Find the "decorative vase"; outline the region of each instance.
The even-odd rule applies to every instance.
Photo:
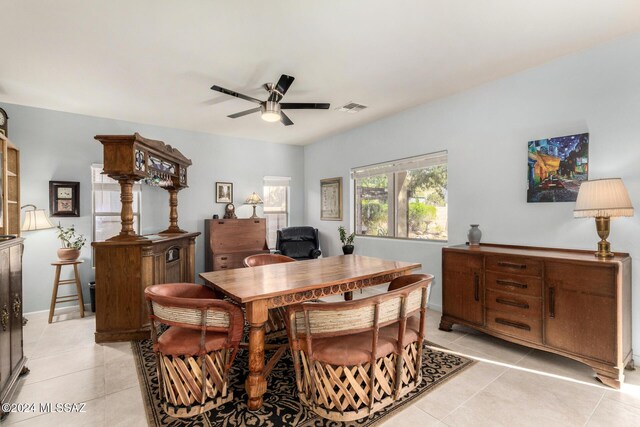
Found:
[[[477,246],[481,243],[480,242],[482,235],[482,231],[478,228],[480,224],[471,224],[467,235],[469,244],[471,246]]]
[[[342,248],[344,255],[346,255],[353,254],[354,250],[354,245],[344,245]]]
[[[80,255],[80,251],[79,249],[67,248],[61,248],[57,250],[57,253],[59,260],[64,261],[74,261],[78,259]]]

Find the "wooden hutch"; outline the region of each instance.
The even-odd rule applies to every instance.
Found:
[[[122,228],[119,234],[107,240],[91,243],[95,251],[96,285],[96,328],[95,339],[96,343],[148,339],[150,329],[147,308],[144,298],[144,288],[154,284],[195,281],[195,239],[200,233],[190,233],[180,229],[178,225],[178,192],[187,186],[187,168],[193,163],[176,149],[159,141],[144,138],[137,133],[133,135],[99,135],[94,138],[103,144],[104,154],[104,173],[119,182],[121,189],[121,218]],[[135,182],[141,181],[166,189],[169,193],[170,214],[168,228],[156,234],[141,236],[136,233],[133,226],[133,198],[132,189]]]

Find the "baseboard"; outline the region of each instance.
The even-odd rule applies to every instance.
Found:
[[[428,309],[434,310],[439,312],[442,313],[442,306],[437,304],[428,303],[427,306]]]
[[[56,307],[55,311],[55,315],[64,314],[72,312],[78,311],[79,309],[77,305],[69,305],[71,306]],[[49,313],[49,309],[45,309],[47,310],[42,310],[22,313],[24,316],[35,315],[43,313]],[[84,304],[85,312],[91,313],[91,304]]]

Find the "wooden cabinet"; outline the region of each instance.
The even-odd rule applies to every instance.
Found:
[[[631,258],[626,254],[618,254],[613,258],[605,260],[595,258],[591,251],[583,251],[485,244],[475,248],[463,245],[443,249],[443,312],[440,329],[449,331],[454,323],[462,324],[516,343],[566,356],[592,366],[601,382],[618,389],[624,378],[624,367],[633,365],[631,343]]]
[[[482,257],[473,255],[449,252],[443,253],[443,277],[447,284],[447,292],[443,294],[443,310],[454,317],[463,319],[474,324],[481,325],[484,323],[483,307],[482,296],[483,298],[482,273]]]
[[[262,253],[269,253],[266,237],[266,218],[249,219],[205,219],[205,265],[206,271],[213,271],[243,267],[244,258],[251,255]]]
[[[0,132],[0,235],[9,235],[20,236],[20,182],[19,159],[19,150]]]
[[[23,239],[19,238],[14,238],[0,242],[0,404],[9,401],[18,376],[28,372],[26,365],[26,359],[23,353],[23,319],[22,296],[22,261]],[[0,412],[0,418],[7,414]]]
[[[138,239],[129,241],[117,240],[94,242],[96,275],[96,328],[95,339],[96,343],[107,342],[136,340],[149,338],[150,329],[147,305],[144,299],[144,289],[148,286],[156,284],[184,282],[195,283],[195,239],[200,233],[147,235],[144,240]]]

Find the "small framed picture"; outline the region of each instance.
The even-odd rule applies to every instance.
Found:
[[[50,212],[51,216],[64,217],[80,217],[79,200],[79,189],[80,183],[78,182],[60,181],[49,181]]]
[[[338,221],[342,220],[342,177],[335,178],[321,179],[321,220],[329,220]]]
[[[233,203],[233,184],[229,182],[216,182],[216,203]]]

